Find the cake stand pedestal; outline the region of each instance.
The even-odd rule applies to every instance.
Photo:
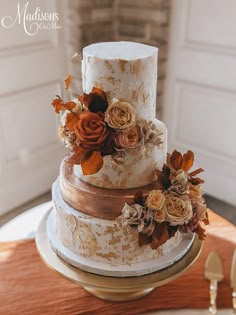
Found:
[[[36,243],[40,256],[48,267],[53,270],[66,279],[82,287],[88,292],[101,299],[112,301],[126,301],[138,299],[148,294],[157,287],[167,283],[182,275],[195,261],[201,252],[202,247],[202,243],[196,236],[190,249],[184,257],[169,267],[145,276],[120,278],[116,277],[110,277],[98,275],[83,271],[70,265],[57,256],[51,247],[47,235],[47,221],[51,208],[41,220],[36,235]]]

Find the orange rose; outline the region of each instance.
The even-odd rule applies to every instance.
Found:
[[[94,151],[100,151],[105,154],[112,154],[106,151],[111,147],[111,143],[114,137],[114,133],[111,128],[107,126],[104,120],[104,113],[101,112],[95,113],[89,111],[85,111],[79,115],[78,121],[75,127],[75,132],[77,139],[77,145],[82,147],[84,149]]]

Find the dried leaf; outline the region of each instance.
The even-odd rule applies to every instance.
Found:
[[[199,223],[197,227],[197,228],[192,231],[195,232],[198,236],[200,240],[204,240],[206,236],[205,231],[205,230]]]
[[[208,212],[206,212],[206,216],[204,220],[203,219],[203,223],[206,225],[209,225],[210,223],[209,224],[209,219]]]
[[[204,183],[204,180],[203,180],[199,178],[191,178],[190,180],[193,185],[198,185]]]
[[[72,131],[74,130],[74,127],[77,122],[78,122],[79,117],[80,116],[76,114],[72,112],[67,114],[65,124],[66,128]]]
[[[156,168],[155,172],[158,179],[162,174],[162,171],[157,169]]]
[[[174,226],[168,225],[168,230],[169,238],[174,237],[179,227],[178,226]]]
[[[193,165],[194,159],[194,155],[192,151],[190,150],[188,150],[183,156],[183,160],[182,169],[187,172]]]
[[[143,206],[144,205],[146,200],[144,199],[143,192],[141,191],[137,191],[134,196],[134,202]]]
[[[156,174],[158,181],[159,186],[160,184],[160,189],[164,189],[166,190],[170,187],[171,183],[170,178],[170,168],[165,164],[164,163],[162,170],[163,171],[157,170],[156,169]]]
[[[139,237],[138,241],[139,247],[143,247],[141,246],[151,244],[152,240],[152,236],[148,236],[145,234],[139,233]]]
[[[157,177],[158,189],[164,189],[164,188],[162,184],[162,171],[158,170],[155,171]]]
[[[84,175],[91,175],[96,173],[102,168],[103,164],[103,158],[100,152],[96,151],[92,151],[87,158],[81,162],[81,167]]]
[[[175,170],[178,170],[182,168],[183,162],[183,158],[181,154],[181,153],[176,150],[175,150],[170,157],[170,163]]]
[[[89,151],[84,149],[81,147],[79,147],[75,146],[71,152],[71,153],[66,159],[67,162],[71,164],[79,164],[88,157],[90,153]]]
[[[65,85],[65,89],[68,90],[72,81],[72,76],[69,74],[64,81]]]
[[[65,104],[61,98],[57,98],[53,100],[52,103],[51,103],[55,110],[55,112],[59,114],[61,112],[59,111],[67,110],[71,111],[76,105],[76,103],[71,101],[72,102],[66,102]]]
[[[151,247],[152,249],[156,249],[160,246],[164,244],[170,237],[169,236],[167,225],[167,223],[166,222],[162,222],[164,223],[157,224],[152,235],[152,240]]]
[[[189,174],[191,178],[192,177],[198,175],[200,173],[205,171],[201,168],[198,168],[198,169],[194,171]]]

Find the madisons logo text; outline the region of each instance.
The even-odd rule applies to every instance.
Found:
[[[59,13],[55,12],[44,12],[37,6],[32,13],[29,7],[29,2],[26,2],[22,8],[18,2],[16,12],[13,16],[5,16],[1,19],[1,23],[3,27],[9,29],[17,25],[17,24],[22,25],[24,30],[27,35],[32,36],[37,34],[41,30],[58,29],[62,27],[56,23],[59,21]]]

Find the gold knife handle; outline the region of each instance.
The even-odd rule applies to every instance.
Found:
[[[232,298],[233,310],[233,314],[236,315],[236,292],[235,290],[232,294]]]
[[[212,314],[216,314],[217,312],[216,302],[217,294],[217,281],[215,280],[211,280],[210,283],[210,303],[209,312]]]

